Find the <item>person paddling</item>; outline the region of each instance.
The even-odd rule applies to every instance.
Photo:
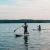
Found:
[[[24,26],[22,26],[24,29],[24,44],[28,44],[28,38],[29,34],[27,28],[28,30],[28,26],[27,23],[24,23]]]
[[[40,32],[41,30],[41,26],[39,24],[38,29]]]
[[[24,34],[28,34],[28,29],[27,31],[28,27],[27,23],[24,23],[24,26],[22,26],[24,29]]]

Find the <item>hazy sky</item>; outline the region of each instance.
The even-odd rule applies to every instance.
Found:
[[[0,0],[0,19],[50,19],[50,0]]]

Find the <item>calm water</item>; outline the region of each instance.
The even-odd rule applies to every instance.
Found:
[[[27,39],[28,43],[26,45],[25,43],[24,36],[20,37],[15,37],[15,34],[24,35],[23,32],[24,32],[22,27],[19,29],[15,31],[17,32],[13,32],[14,30],[24,24],[22,23],[7,23],[3,24],[5,23],[0,23],[0,50],[50,50],[50,23],[28,23],[28,27],[29,25],[28,29],[29,35],[27,38],[29,39]],[[40,24],[42,28],[41,32],[40,30],[39,32],[37,29],[39,27],[36,27]],[[32,29],[36,29],[36,30],[32,30]]]

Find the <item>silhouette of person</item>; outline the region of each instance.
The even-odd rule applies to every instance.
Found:
[[[40,32],[41,30],[41,26],[39,24],[38,29]]]
[[[28,34],[28,29],[27,31],[28,27],[27,23],[24,23],[24,26],[22,26],[24,29],[24,34]]]

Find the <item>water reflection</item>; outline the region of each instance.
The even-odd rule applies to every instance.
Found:
[[[25,50],[28,50],[28,44],[25,44]]]
[[[28,34],[25,34],[24,37],[24,41],[25,49],[28,50]]]

